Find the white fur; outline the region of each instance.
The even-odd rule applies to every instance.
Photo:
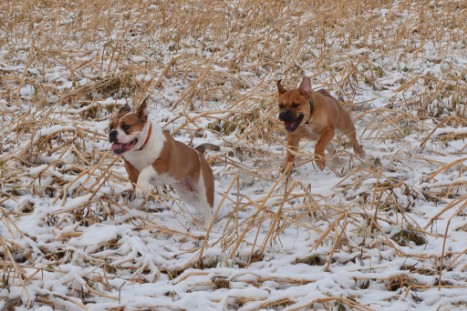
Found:
[[[159,157],[162,150],[166,141],[166,138],[161,127],[157,124],[148,122],[142,132],[140,132],[140,137],[138,137],[138,142],[136,146],[131,150],[127,152],[122,155],[124,159],[131,163],[138,171],[142,173],[143,169],[151,165]],[[151,136],[146,145],[142,150],[138,150],[144,143],[147,137],[149,128],[149,124],[152,124],[152,129]],[[147,135],[143,135],[145,131]]]
[[[203,172],[201,169],[199,179],[196,186],[197,190],[197,200],[196,200],[191,203],[197,210],[199,215],[203,219],[205,227],[209,225],[211,223],[212,219],[212,214],[213,212],[212,207],[209,206],[207,199],[205,183],[204,182]]]
[[[118,134],[117,136],[118,138],[118,142],[123,144],[127,144],[139,136],[138,135],[142,132],[135,132],[128,135],[120,128],[117,128],[116,130]]]
[[[137,197],[142,197],[146,194],[145,193],[149,191],[149,187],[151,179],[157,174],[151,165],[146,167],[140,173],[138,177],[136,188],[136,193]]]
[[[204,182],[199,181],[195,186],[197,191],[193,192],[185,191],[183,187],[180,186],[180,183],[175,183],[174,187],[177,194],[185,203],[195,208],[196,212],[194,223],[202,223],[206,229],[210,224],[213,218],[213,210],[209,206],[207,202],[204,188]]]
[[[138,178],[136,189],[136,194],[139,198],[144,197],[146,193],[150,191],[150,185],[157,186],[168,184],[172,184],[178,196],[186,203],[194,207],[197,212],[197,219],[201,218],[201,220],[205,227],[209,225],[212,219],[212,211],[207,201],[206,190],[203,177],[201,172],[198,181],[190,180],[186,180],[176,181],[173,177],[168,174],[158,174],[151,164],[140,171]],[[187,183],[192,187],[194,191],[187,191]]]
[[[151,164],[140,171],[137,182],[136,189],[136,194],[141,197],[150,190],[149,187],[150,185],[157,186],[168,184],[172,184],[176,181],[173,177],[167,174],[158,174]]]

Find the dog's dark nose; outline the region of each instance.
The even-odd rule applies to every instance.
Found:
[[[111,130],[109,134],[109,140],[112,144],[115,140],[116,141],[118,133],[117,130],[113,129],[115,130]]]
[[[281,112],[279,115],[279,120],[282,121],[289,121],[293,119],[292,112],[289,110],[288,110]]]

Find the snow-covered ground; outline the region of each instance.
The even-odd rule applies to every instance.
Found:
[[[0,3],[0,212],[0,309],[5,310],[150,310],[462,310],[467,308],[467,129],[467,4],[463,1],[347,1],[187,1],[88,1],[69,3],[34,1]],[[107,139],[109,118],[121,105],[138,103],[149,94],[150,115],[177,139],[194,146],[208,141],[221,146],[221,151],[207,154],[215,175],[218,220],[208,232],[192,223],[193,209],[180,201],[170,187],[156,189],[146,200],[134,199],[121,159],[112,154]],[[321,171],[312,163],[315,142],[303,142],[294,171],[289,178],[279,172],[285,153],[285,132],[277,118],[276,80],[281,79],[287,88],[297,87],[303,75],[311,76],[315,89],[325,87],[342,100],[352,115],[367,157],[357,158],[342,135],[333,139],[345,164],[339,172]]]

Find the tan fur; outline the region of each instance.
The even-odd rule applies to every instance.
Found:
[[[350,140],[352,144],[354,152],[360,156],[364,156],[364,151],[357,138],[355,128],[349,114],[327,90],[312,91],[310,79],[305,76],[299,88],[288,91],[281,85],[281,80],[277,84],[279,96],[279,108],[281,112],[288,112],[293,118],[297,118],[303,113],[303,120],[295,130],[287,132],[287,147],[293,150],[298,150],[300,140],[304,137],[317,141],[315,148],[315,162],[322,171],[326,164],[324,153],[325,148],[329,152],[334,153],[335,151],[331,141],[335,134],[336,129],[342,131]],[[289,163],[293,163],[295,157],[291,152],[287,152],[287,156],[284,163],[284,169]],[[313,110],[310,115],[310,97],[313,101]]]
[[[202,173],[206,189],[206,196],[210,207],[213,207],[214,193],[214,184],[212,171],[206,160],[194,149],[180,142],[173,139],[168,132],[163,132],[167,140],[166,141],[158,159],[153,164],[155,171],[159,174],[169,173],[177,182],[187,178],[189,178],[197,183],[200,177],[200,173]]]
[[[139,173],[139,171],[129,162],[125,160],[124,159],[125,168],[127,172],[129,178],[132,183],[133,187],[136,185],[138,179]]]

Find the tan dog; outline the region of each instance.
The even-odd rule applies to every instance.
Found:
[[[311,82],[308,77],[304,77],[299,88],[287,91],[281,84],[281,80],[277,81],[277,85],[279,96],[279,108],[280,110],[279,119],[284,122],[285,128],[287,132],[287,146],[293,151],[297,151],[299,144],[301,138],[306,137],[317,142],[315,149],[315,162],[322,171],[326,164],[324,153],[325,148],[333,157],[338,160],[336,153],[331,141],[337,129],[343,132],[350,140],[352,144],[354,152],[363,157],[364,152],[362,147],[357,140],[355,128],[349,114],[329,92],[325,90],[313,91],[311,88]],[[289,163],[293,163],[295,156],[289,150],[286,159],[283,168],[287,168]]]
[[[219,147],[209,144],[204,144],[194,149],[180,142],[173,139],[171,135],[157,124],[148,120],[146,99],[136,111],[132,111],[128,105],[124,106],[110,122],[109,140],[112,144],[111,150],[115,153],[121,155],[124,160],[126,170],[131,182],[136,185],[136,195],[141,196],[148,190],[150,185],[158,186],[164,184],[172,184],[182,200],[196,208],[203,215],[205,224],[209,222],[214,202],[214,180],[212,170],[202,155],[206,149],[218,150]]]

